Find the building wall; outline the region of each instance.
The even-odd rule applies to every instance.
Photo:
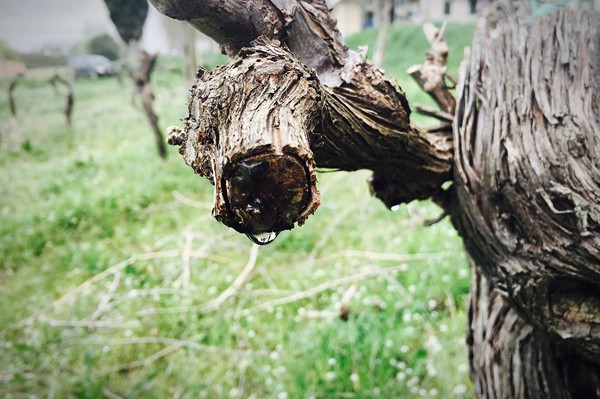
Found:
[[[346,37],[364,29],[365,16],[367,11],[364,2],[356,0],[343,0],[338,2],[337,2],[332,11],[333,16],[338,22],[338,27],[343,36]]]
[[[26,72],[26,68],[25,64],[21,61],[10,60],[6,60],[0,59],[0,78],[6,78],[13,77],[19,74],[22,74]]]
[[[471,12],[471,5],[469,0],[423,0],[419,2],[420,18],[412,18],[418,21],[416,22],[433,21],[438,21],[445,20],[459,22],[465,22],[474,21],[476,18],[476,14]],[[446,4],[447,2],[449,5],[449,14],[445,14]]]

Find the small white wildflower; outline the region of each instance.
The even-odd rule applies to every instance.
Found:
[[[467,364],[463,363],[462,363],[460,364],[459,364],[458,368],[457,368],[459,372],[464,373],[468,371],[469,371],[469,366]]]
[[[455,394],[462,394],[466,393],[467,389],[465,385],[461,384],[459,384],[454,388],[452,392]]]
[[[280,391],[277,397],[279,399],[287,399],[288,397],[288,393],[284,391],[281,392]]]
[[[239,397],[240,393],[238,388],[234,388],[229,391],[229,395],[231,398],[235,398]]]
[[[334,358],[329,358],[328,361],[328,365],[331,366],[335,366],[337,364],[337,360]]]
[[[331,381],[335,379],[336,377],[336,373],[332,371],[330,371],[325,374],[325,379],[329,381]]]
[[[438,304],[436,300],[435,299],[431,299],[429,300],[428,301],[428,305],[429,309],[434,309],[437,305]]]
[[[355,384],[359,382],[359,375],[356,373],[352,373],[350,376],[350,381],[354,383]]]
[[[431,390],[430,388],[429,395],[433,397],[438,395],[439,392],[438,391],[436,388],[432,388]]]
[[[279,353],[275,351],[271,352],[269,356],[271,360],[275,361],[279,359]]]
[[[405,345],[402,345],[400,348],[401,353],[407,353],[409,350],[410,349],[409,346]]]
[[[419,379],[416,377],[412,377],[412,378],[408,380],[407,385],[410,387],[416,386],[419,382]]]

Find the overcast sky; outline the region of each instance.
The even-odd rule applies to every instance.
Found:
[[[110,19],[103,0],[0,0],[0,39],[4,39],[12,48],[22,52],[37,50],[46,45],[57,44],[72,44],[105,32],[117,37],[116,31]],[[156,45],[165,45],[164,40],[155,29],[146,29],[144,42],[151,44],[144,46],[150,51],[157,51]],[[159,16],[157,12],[153,9],[147,20],[147,24],[157,25]],[[152,35],[155,37],[146,37]]]

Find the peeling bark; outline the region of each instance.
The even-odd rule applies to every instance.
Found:
[[[442,184],[451,177],[452,137],[448,134],[429,134],[410,124],[410,109],[403,92],[394,81],[385,79],[383,72],[369,63],[361,53],[348,50],[323,0],[301,1],[293,0],[233,2],[229,1],[211,1],[197,2],[169,0],[152,0],[158,10],[172,17],[184,19],[225,46],[230,54],[237,54],[240,46],[251,45],[251,41],[260,35],[267,39],[280,40],[289,50],[285,56],[290,65],[299,61],[307,73],[315,73],[318,79],[318,90],[321,100],[319,108],[319,127],[311,132],[307,132],[317,166],[345,170],[371,169],[374,173],[371,183],[372,192],[389,207],[405,202],[437,196]],[[226,96],[222,101],[221,107],[229,107]],[[255,20],[258,12],[265,19]],[[257,71],[263,66],[255,65]]]
[[[215,203],[213,214],[218,220],[242,233],[254,235],[294,228],[294,223],[302,224],[320,203],[315,166],[308,136],[316,129],[321,103],[316,76],[312,74],[300,63],[290,58],[288,52],[265,41],[241,52],[239,60],[210,72],[199,70],[197,82],[193,89],[189,104],[189,113],[183,132],[173,131],[169,136],[169,144],[181,145],[180,152],[189,166],[215,186]]]
[[[513,397],[518,398],[600,398],[600,166],[600,104],[598,97],[600,78],[597,61],[600,57],[600,25],[597,17],[565,9],[535,18],[526,3],[497,1],[483,14],[470,59],[464,66],[455,124],[455,190],[453,220],[478,268],[473,294],[470,343],[473,374],[479,396],[487,398]],[[490,288],[476,288],[482,280],[484,274]]]
[[[489,282],[477,268],[472,267],[473,277],[469,315],[468,342],[471,375],[477,397],[489,399],[520,398],[552,398],[571,399],[594,398],[600,397],[600,365],[581,356],[568,341],[558,340],[553,336],[530,324],[514,309],[501,292],[494,289]]]

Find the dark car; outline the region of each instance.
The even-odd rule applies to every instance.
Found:
[[[89,54],[72,57],[69,61],[69,66],[72,70],[75,77],[89,77],[94,78],[106,76],[113,76],[117,74],[117,70],[112,62],[107,58],[101,55]]]

